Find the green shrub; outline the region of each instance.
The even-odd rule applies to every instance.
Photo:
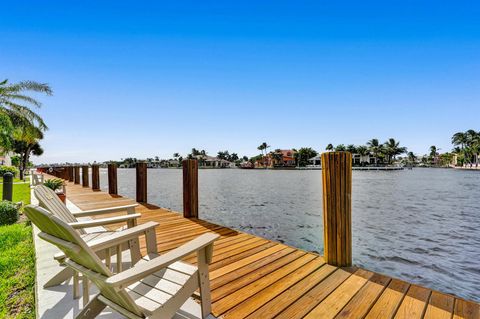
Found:
[[[0,201],[0,226],[3,225],[8,225],[13,224],[17,222],[19,218],[19,214],[17,206],[13,203],[8,201]]]
[[[4,174],[8,172],[10,172],[12,173],[14,177],[18,174],[18,169],[16,167],[12,166],[0,166],[0,177],[3,177]]]
[[[55,190],[62,188],[63,184],[63,180],[58,178],[54,178],[52,179],[46,180],[43,184],[47,187],[55,191]]]

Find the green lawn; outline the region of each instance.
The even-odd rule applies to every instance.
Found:
[[[0,226],[0,318],[35,318],[35,295],[34,291],[35,277],[35,256],[33,244],[32,227],[24,222],[7,226]],[[30,203],[30,193],[29,184],[14,184],[14,202],[23,201],[25,205]],[[0,185],[0,193],[2,190],[2,185]]]
[[[22,201],[25,205],[30,203],[30,186],[27,182],[23,184],[14,184],[13,187],[13,202],[18,202]],[[3,184],[0,184],[0,200],[3,193]]]
[[[35,318],[35,299],[34,295],[35,271],[35,260],[32,235],[32,226],[23,223],[6,226],[0,226],[0,318]]]

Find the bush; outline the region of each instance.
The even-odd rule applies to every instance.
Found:
[[[13,224],[17,222],[19,218],[19,214],[17,206],[13,203],[8,201],[0,201],[0,226],[3,225],[8,225]]]
[[[63,184],[63,180],[58,178],[55,178],[47,180],[42,184],[47,187],[55,191],[61,188],[62,188]]]
[[[8,172],[10,172],[12,173],[14,177],[18,174],[18,169],[16,167],[12,166],[0,166],[0,177],[3,177],[4,174]]]

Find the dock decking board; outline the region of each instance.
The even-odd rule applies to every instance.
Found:
[[[213,261],[210,267],[213,315],[226,318],[343,318],[429,318],[480,319],[480,305],[425,288],[355,267],[339,268],[326,264],[324,259],[320,256],[249,234],[237,231],[199,219],[186,219],[180,214],[148,204],[141,204],[136,210],[142,214],[139,223],[155,221],[160,223],[156,230],[157,244],[160,252],[166,252],[175,248],[203,233],[216,232],[222,236],[214,245]],[[68,199],[83,210],[101,208],[131,204],[134,200],[115,195],[111,195],[68,182]],[[186,256],[185,261],[196,263],[195,256]],[[140,245],[145,254],[145,242],[143,238]],[[111,225],[112,229],[121,225]]]

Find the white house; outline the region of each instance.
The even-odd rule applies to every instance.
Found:
[[[307,165],[307,167],[312,168],[321,168],[321,157],[322,156],[318,155],[314,157],[313,157],[308,160],[311,164]]]
[[[371,164],[376,164],[376,158],[372,156],[368,155],[352,154],[352,164],[355,165],[360,165],[364,163]],[[319,155],[309,159],[310,165],[306,165],[308,166],[306,167],[313,168],[321,167],[321,156]]]
[[[223,168],[229,168],[234,166],[234,163],[231,162],[217,157],[214,157],[206,155],[196,155],[198,156],[194,156],[198,161],[199,167]]]
[[[370,154],[364,155],[356,154],[352,154],[352,164],[356,165],[354,164],[360,165],[363,163],[372,164],[376,164],[377,159],[375,157],[368,155]]]

